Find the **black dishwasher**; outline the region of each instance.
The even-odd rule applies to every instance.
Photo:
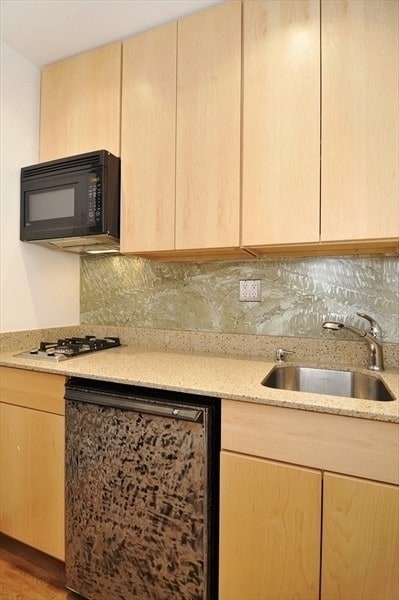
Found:
[[[218,532],[220,424],[220,400],[213,398],[73,377],[69,379],[66,389],[66,584],[68,588],[92,600],[215,600],[218,596]]]

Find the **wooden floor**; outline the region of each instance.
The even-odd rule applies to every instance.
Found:
[[[64,564],[27,546],[0,534],[0,600],[79,600],[81,597],[66,590],[65,585],[65,575]]]

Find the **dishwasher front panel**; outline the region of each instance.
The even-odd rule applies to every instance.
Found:
[[[216,513],[217,491],[213,476],[219,468],[209,425],[211,407],[200,407],[201,419],[193,421],[86,402],[66,400],[66,583],[68,588],[92,600],[214,600],[217,596],[217,520]]]

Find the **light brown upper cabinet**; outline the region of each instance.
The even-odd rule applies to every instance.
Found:
[[[347,251],[389,251],[397,249],[399,234],[398,151],[398,2],[391,0],[231,0],[124,41],[123,74],[120,42],[44,67],[42,77],[40,161],[106,148],[122,158],[121,251],[156,258],[214,258],[295,253],[318,254]]]
[[[398,150],[398,69],[398,2],[391,0],[322,0],[322,112],[321,241],[390,238],[399,237]]]
[[[219,6],[194,14],[179,21],[142,34],[124,42],[122,108],[122,197],[121,252],[173,258],[207,255],[216,249],[217,255],[233,250],[245,255],[240,249],[240,150],[241,72],[241,2],[233,0]]]
[[[241,2],[232,0],[215,7],[183,19],[178,24],[177,116],[176,167],[176,249],[201,249],[239,247],[240,211],[240,127],[241,83]]]
[[[177,22],[143,33],[124,42],[121,146],[122,190],[121,217],[121,252],[170,251],[174,249],[175,205],[175,154]]]
[[[318,0],[287,0],[281,3],[274,0],[246,0],[243,4],[243,99],[242,246],[249,246],[319,242],[320,111],[320,8]]]
[[[120,155],[120,100],[121,78],[121,43],[115,43],[47,66],[42,70],[40,129],[40,162],[96,150],[105,149],[118,156]]]

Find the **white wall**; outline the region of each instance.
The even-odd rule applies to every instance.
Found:
[[[80,257],[39,247],[19,241],[19,217],[20,213],[19,186],[20,168],[38,162],[39,103],[40,85],[40,70],[6,44],[1,42],[1,79],[0,90],[1,98],[0,199],[0,332],[73,325],[79,324],[79,297]]]

